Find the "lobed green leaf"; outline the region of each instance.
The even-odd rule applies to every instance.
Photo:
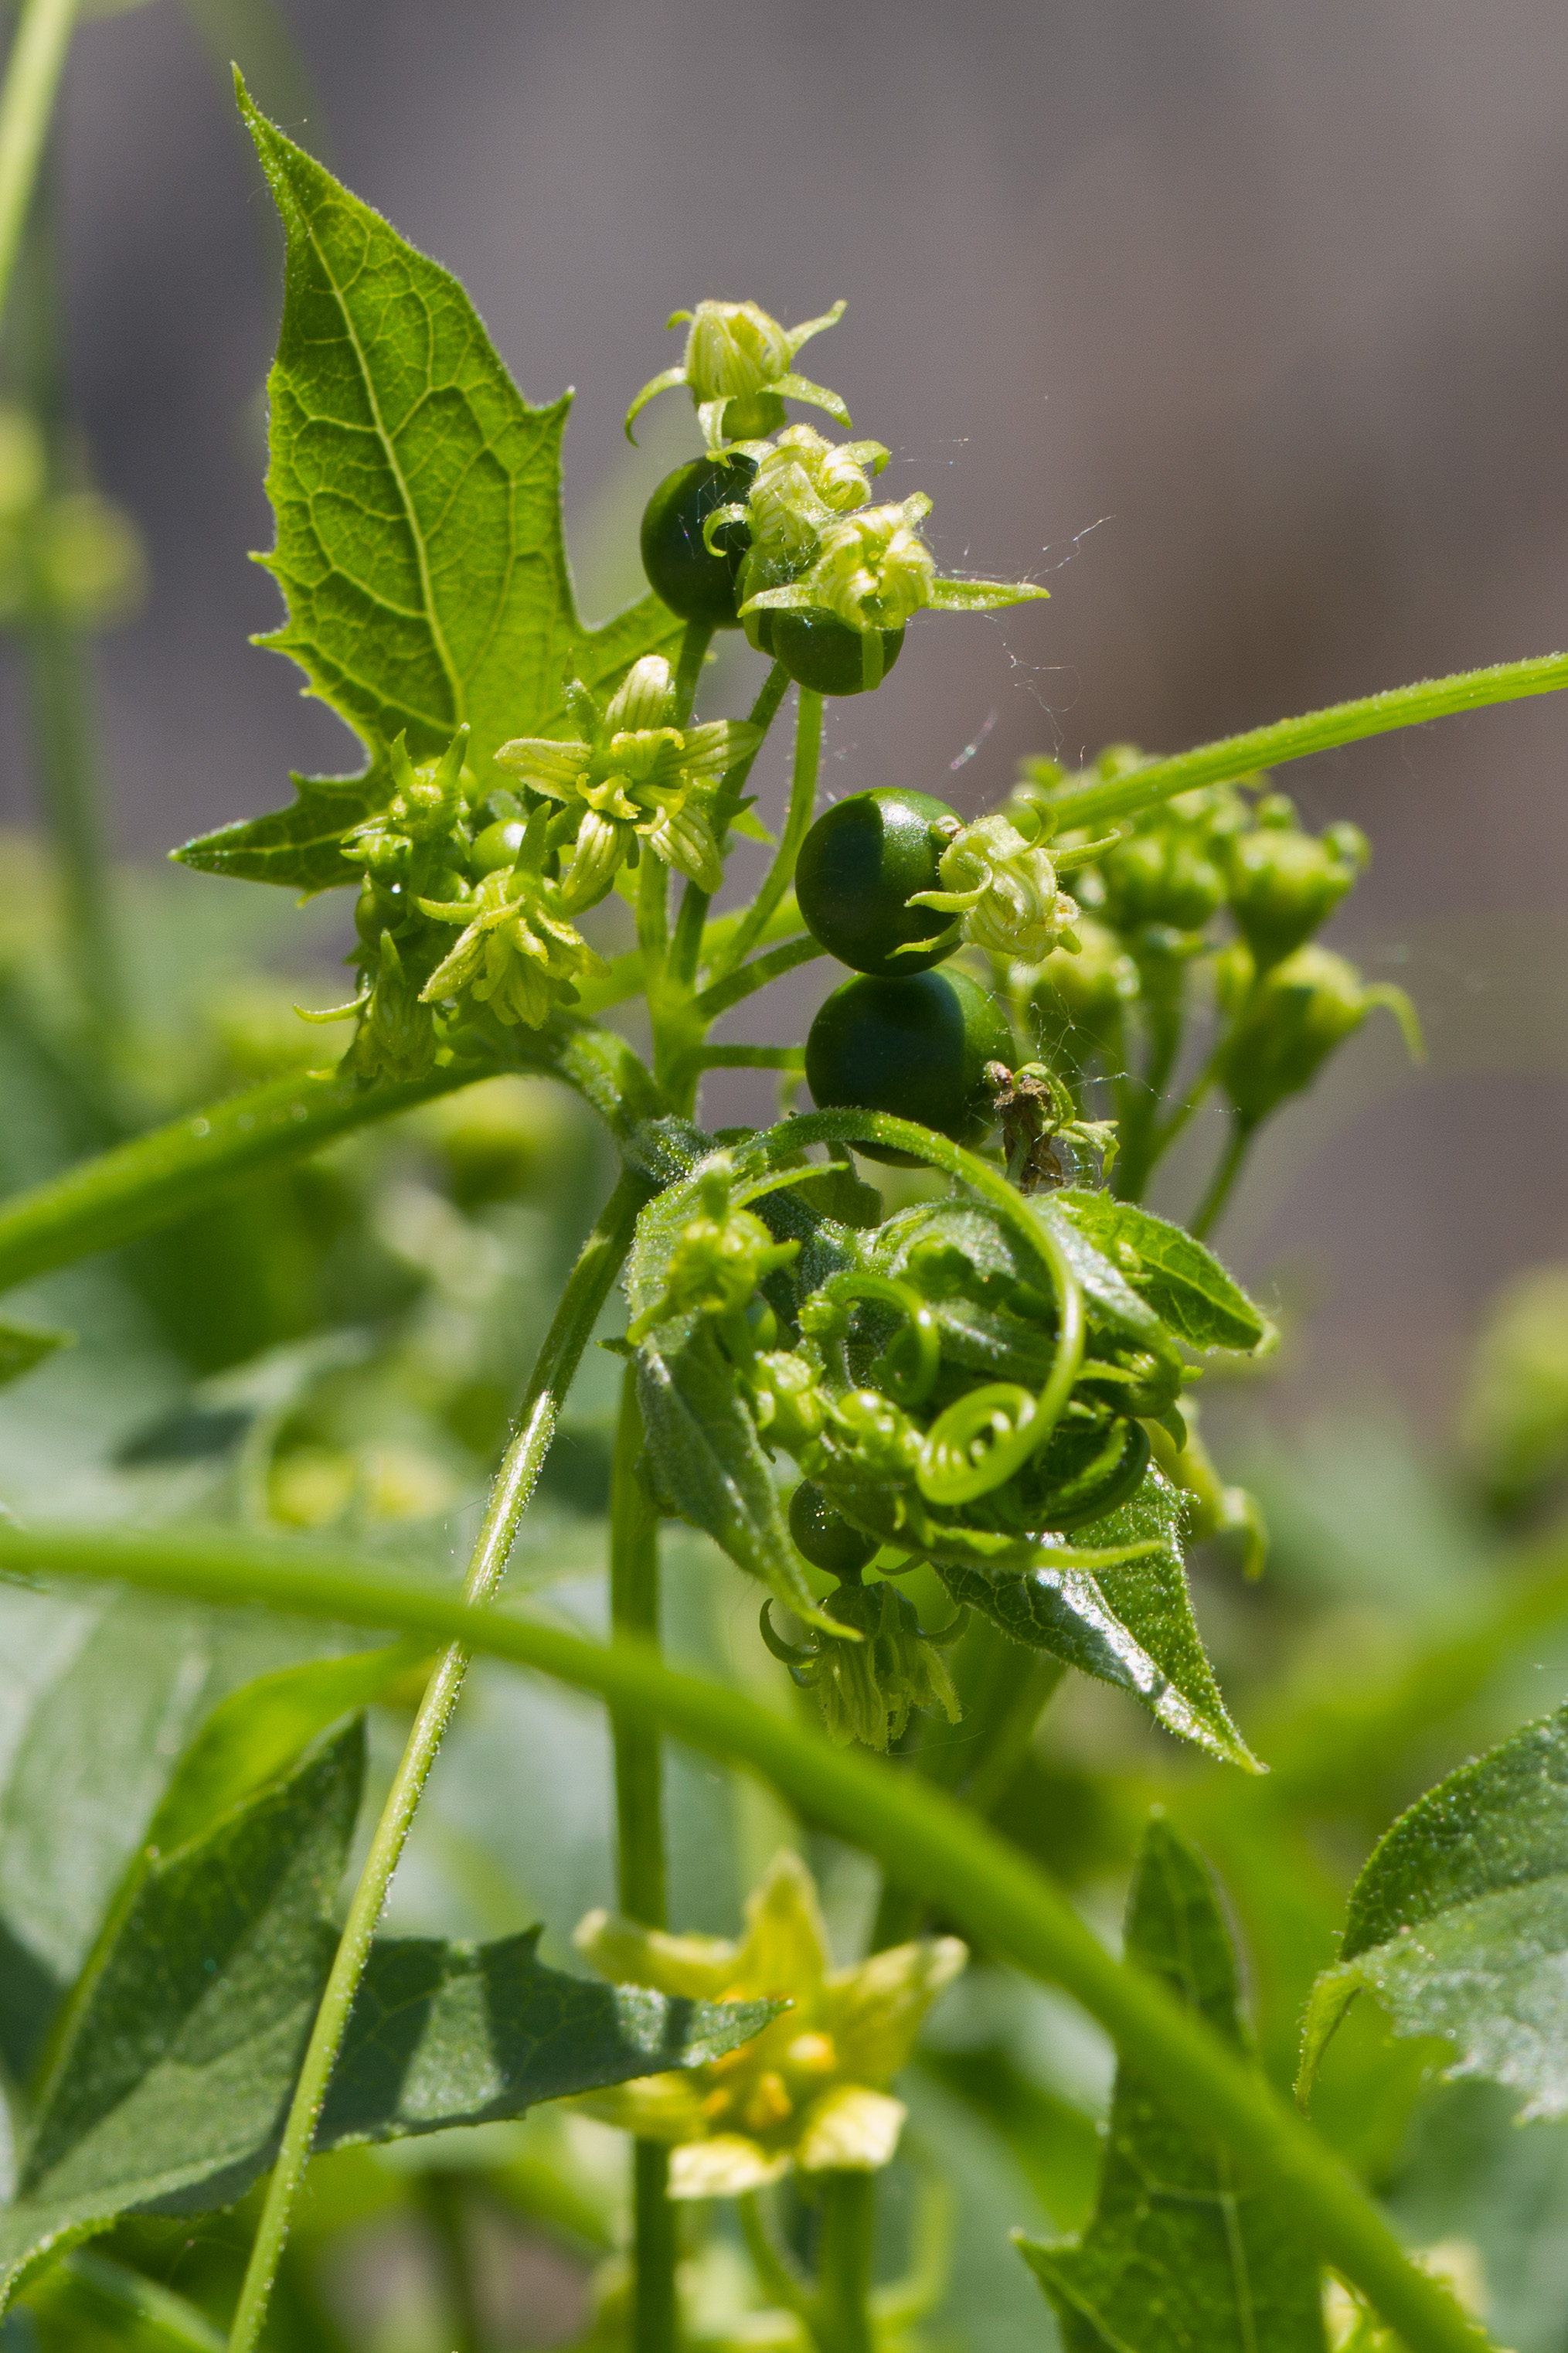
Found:
[[[416,762],[438,755],[462,723],[470,726],[469,760],[482,784],[497,745],[513,736],[558,733],[565,722],[563,675],[570,669],[602,689],[640,656],[674,641],[680,624],[651,596],[596,632],[584,629],[575,608],[561,521],[561,441],[571,396],[536,408],[518,392],[459,281],[412,246],[261,115],[240,83],[238,99],[287,234],[285,294],[278,355],[269,378],[269,495],[277,520],[276,546],[262,559],[286,596],[286,621],[257,641],[293,659],[321,698],[362,737],[371,760],[358,777],[297,777],[292,807],[197,838],[176,854],[187,865],[313,892],[356,878],[337,849],[342,834],[391,797],[384,748],[403,733]]]
[[[1096,2213],[1079,2240],[1052,2243],[1016,2240],[1057,2314],[1068,2353],[1322,2353],[1325,2339],[1318,2268],[1282,2203],[1249,2187],[1222,2148],[1160,2095],[1160,2086],[1125,2061],[1119,2065]],[[1216,1891],[1202,1859],[1158,1816],[1146,1831],[1128,1901],[1126,1957],[1154,1977],[1240,2053],[1248,2048],[1240,2015],[1237,1962]]]

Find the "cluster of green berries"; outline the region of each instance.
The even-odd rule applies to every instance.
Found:
[[[681,384],[689,389],[708,443],[707,455],[675,470],[657,489],[642,519],[641,554],[651,586],[679,617],[712,628],[743,627],[752,644],[781,663],[805,690],[842,696],[878,687],[899,658],[908,620],[919,610],[985,611],[1047,594],[1033,584],[944,579],[919,532],[931,503],[922,493],[888,504],[871,504],[871,480],[888,465],[889,450],[873,439],[834,444],[808,425],[784,426],[784,397],[814,404],[848,428],[849,416],[838,396],[793,373],[793,357],[806,339],[836,322],[845,307],[788,332],[753,304],[707,301],[670,321],[690,321],[684,362],[643,388],[627,417],[627,428],[655,393]]]

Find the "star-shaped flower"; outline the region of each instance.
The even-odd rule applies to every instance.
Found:
[[[622,861],[636,857],[638,841],[710,894],[723,880],[718,848],[704,804],[721,775],[760,740],[760,731],[746,722],[721,721],[680,729],[672,724],[674,690],[670,665],[663,656],[646,656],[635,665],[605,710],[580,681],[568,688],[568,701],[584,733],[576,740],[515,738],[494,755],[526,786],[559,802],[582,806],[572,867],[562,886],[562,913],[578,913],[605,895]]]
[[[900,628],[921,607],[944,611],[985,610],[1047,596],[1049,592],[1034,584],[947,579],[939,575],[934,557],[919,536],[918,526],[931,511],[931,501],[921,492],[905,501],[844,515],[823,529],[809,566],[791,582],[755,592],[742,607],[742,616],[763,610],[812,610],[827,613],[859,632]]]
[[[607,1978],[696,1999],[784,1998],[792,2005],[750,2042],[703,2069],[641,2079],[583,2099],[590,2112],[637,2135],[671,2144],[670,2195],[684,2199],[744,2194],[777,2179],[795,2166],[804,2172],[879,2169],[894,2156],[906,2111],[886,2087],[908,2058],[929,2005],[965,1966],[966,1948],[953,1937],[921,1940],[875,1954],[853,1968],[832,1970],[812,1876],[795,1854],[780,1852],[747,1907],[748,1931],[743,1942],[663,1933],[599,1911],[589,1915],[577,1929],[575,1943]]]
[[[1080,913],[1077,902],[1057,887],[1058,868],[1083,860],[1104,844],[1056,860],[1040,839],[1030,839],[1005,815],[992,812],[964,827],[942,853],[938,868],[942,889],[915,893],[909,902],[957,917],[953,941],[964,940],[992,953],[1031,964],[1040,963],[1060,944],[1076,951],[1078,943],[1073,928]],[[917,943],[911,953],[929,951],[932,942]]]
[[[459,938],[420,992],[424,1003],[435,1003],[466,991],[508,1025],[542,1026],[557,1005],[575,1002],[575,979],[608,969],[567,919],[562,887],[543,873],[548,811],[541,807],[530,819],[514,865],[486,873],[472,891],[456,901],[416,900],[420,912],[434,921],[464,924]]]
[[[841,301],[827,313],[788,331],[753,303],[703,301],[691,311],[672,312],[667,326],[690,322],[683,363],[653,378],[637,395],[626,417],[627,438],[641,409],[662,391],[684,385],[690,390],[708,451],[714,455],[732,440],[763,437],[784,425],[784,398],[790,398],[820,407],[848,429],[850,417],[839,396],[793,372],[793,362],[807,340],[837,322],[847,305]]]

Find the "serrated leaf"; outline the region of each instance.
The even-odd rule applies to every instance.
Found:
[[[359,778],[297,778],[294,807],[198,838],[177,855],[203,870],[315,891],[356,879],[337,850],[337,836],[389,797],[383,748],[404,731],[416,761],[438,755],[463,723],[471,727],[469,761],[482,780],[497,745],[515,735],[556,733],[565,721],[562,675],[568,665],[601,690],[640,656],[672,642],[680,624],[652,596],[596,631],[585,631],[576,613],[561,522],[560,444],[571,396],[536,408],[518,392],[458,280],[412,246],[260,114],[240,86],[240,103],[286,230],[285,298],[278,355],[269,378],[269,495],[277,520],[277,544],[263,560],[285,593],[287,620],[258,641],[289,656],[367,746],[371,764]]]
[[[37,1690],[10,1755],[0,1806],[0,2060],[16,2082],[28,2081],[58,2003],[80,1973],[110,1905],[195,1731],[228,1694],[312,1644],[295,1626],[227,1611],[174,1609],[126,1596],[98,1610],[74,1612],[57,1665]],[[4,1628],[8,1641],[26,1645],[26,1620]]]
[[[1523,2096],[1528,2120],[1568,2116],[1568,1714],[1566,1707],[1446,1778],[1398,1819],[1374,1850],[1352,1891],[1338,1964],[1317,1979],[1303,2031],[1301,2088],[1310,2084],[1326,2042],[1359,1990],[1373,1989],[1400,2035],[1444,2037],[1455,2046],[1454,2075],[1489,2079]]]
[[[15,2204],[0,2214],[0,2301],[36,2263],[132,2211],[194,2212],[232,2201],[271,2162],[294,2079],[336,1942],[330,1914],[357,1816],[363,1760],[363,1724],[359,1723],[148,1870],[79,2012],[37,2116]],[[570,1978],[538,1963],[534,1932],[479,1947],[387,1939],[374,1947],[316,2139],[318,2149],[519,2115],[534,2102],[714,2060],[776,2016],[777,2005],[694,2003]]]
[[[20,1377],[59,1349],[75,1345],[74,1335],[64,1332],[30,1328],[0,1322],[0,1388]]]
[[[1272,1334],[1270,1323],[1208,1250],[1180,1227],[1106,1192],[1070,1190],[1052,1196],[1052,1205],[1110,1261],[1175,1335],[1194,1348],[1258,1349]]]
[[[1253,1774],[1263,1770],[1230,1718],[1217,1687],[1194,1618],[1181,1544],[1182,1502],[1174,1487],[1152,1466],[1135,1494],[1115,1512],[1063,1539],[1072,1549],[1108,1548],[1154,1539],[1159,1550],[1097,1573],[1041,1565],[1019,1575],[939,1563],[936,1570],[954,1600],[978,1610],[1014,1640],[1050,1652],[1080,1671],[1133,1694],[1168,1731]]]
[[[303,1662],[257,1679],[221,1701],[188,1746],[107,1911],[91,1951],[50,2033],[52,2049],[66,2049],[149,1872],[163,1856],[205,1836],[231,1809],[283,1775],[311,1742],[337,1719],[382,1696],[420,1657],[418,1646],[401,1644],[376,1651]],[[47,2055],[39,2070],[47,2077],[40,2095],[47,2104],[53,2067]]]
[[[1160,2100],[1158,2088],[1124,2062],[1119,2066],[1096,2214],[1080,2239],[1054,2244],[1017,2239],[1057,2315],[1068,2353],[1323,2353],[1324,2329],[1318,2267],[1276,2198],[1250,2190],[1237,2179],[1228,2154]],[[1126,1958],[1157,1977],[1236,2049],[1248,2047],[1239,2011],[1237,1962],[1216,1893],[1202,1858],[1158,1817],[1146,1832],[1128,1902]]]

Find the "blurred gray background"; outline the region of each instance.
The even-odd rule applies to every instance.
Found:
[[[85,27],[68,74],[63,157],[75,385],[102,483],[133,509],[150,543],[154,586],[142,617],[100,646],[101,720],[117,839],[138,855],[287,797],[287,767],[353,765],[353,746],[284,663],[245,644],[274,617],[275,592],[244,551],[267,544],[260,390],[279,309],[279,250],[258,169],[238,135],[219,59],[237,54],[264,104],[415,241],[461,273],[528,396],[581,387],[567,444],[567,505],[585,607],[597,616],[639,588],[625,554],[646,489],[695,443],[683,401],[648,412],[641,458],[620,437],[627,396],[679,351],[663,319],[702,295],[752,296],[789,322],[847,297],[848,317],[806,362],[895,452],[889,493],[931,492],[933,543],[948,563],[1049,584],[1050,605],[918,625],[888,687],[833,712],[829,789],[904,781],[977,807],[1001,794],[1025,752],[1076,757],[1115,737],[1168,750],[1344,696],[1568,640],[1568,16],[1545,0],[921,0],[757,7],[746,0],[297,0],[288,8],[308,89],[242,0],[159,1]],[[1510,1270],[1564,1251],[1568,701],[1550,698],[1314,760],[1282,777],[1311,822],[1352,815],[1375,840],[1375,866],[1331,936],[1419,1001],[1433,1054],[1417,1074],[1375,1023],[1275,1132],[1220,1239],[1250,1276],[1311,1312],[1281,1397],[1394,1391],[1423,1416],[1446,1411],[1479,1300]],[[26,818],[30,787],[7,674],[0,818]],[[823,987],[818,966],[765,1022],[784,1036]]]

